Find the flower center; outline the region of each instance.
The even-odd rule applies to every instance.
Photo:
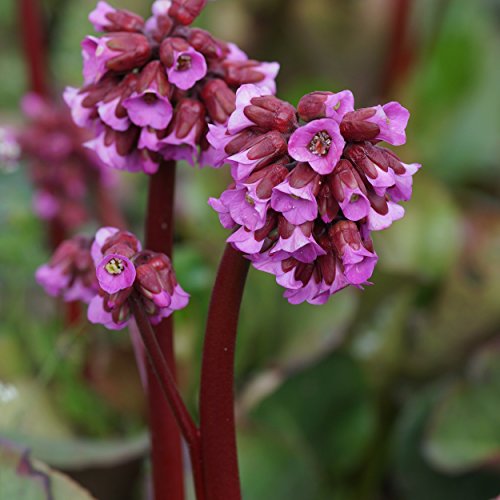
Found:
[[[157,97],[154,93],[150,92],[148,92],[144,94],[143,99],[146,104],[153,104],[157,101]]]
[[[106,271],[110,274],[113,275],[118,275],[122,273],[125,267],[123,261],[120,259],[116,258],[112,258],[105,266]]]
[[[324,156],[328,153],[331,146],[332,142],[331,136],[329,135],[327,131],[324,130],[317,133],[313,138],[309,144],[308,148],[311,153],[318,156]]]
[[[176,65],[176,70],[179,71],[185,71],[190,69],[191,67],[192,61],[191,56],[187,55],[188,54],[183,54],[178,57]]]
[[[253,200],[247,192],[245,195],[245,199],[247,202],[248,203],[253,206],[255,205],[255,203],[254,198]]]

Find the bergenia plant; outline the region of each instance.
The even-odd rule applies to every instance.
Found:
[[[76,123],[95,132],[87,144],[107,167],[151,174],[144,248],[132,233],[112,227],[101,228],[92,240],[79,235],[61,244],[48,264],[39,267],[37,278],[50,294],[68,300],[79,299],[88,303],[88,320],[118,330],[136,321],[150,365],[147,384],[150,418],[154,493],[157,500],[180,500],[184,499],[182,459],[178,431],[188,444],[197,500],[240,500],[233,397],[234,354],[239,311],[249,265],[274,275],[289,303],[323,304],[333,295],[349,285],[359,288],[369,284],[378,259],[370,233],[385,229],[405,214],[400,202],[411,199],[412,177],[421,165],[403,163],[383,142],[393,146],[404,145],[409,112],[396,102],[355,110],[353,94],[347,90],[339,92],[313,92],[303,97],[296,107],[275,97],[278,64],[250,60],[236,45],[218,40],[205,31],[189,26],[205,6],[205,0],[161,0],[154,2],[150,20],[100,1],[89,17],[96,30],[105,33],[100,37],[87,37],[82,44],[85,83],[81,89],[69,88],[64,95]],[[176,160],[216,168],[229,164],[233,182],[219,197],[208,200],[225,228],[232,230],[218,271],[208,315],[201,376],[198,426],[192,419],[176,387],[172,342],[172,313],[188,305],[189,294],[177,282],[172,264],[173,208]]]

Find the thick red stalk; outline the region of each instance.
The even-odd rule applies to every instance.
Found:
[[[212,296],[208,316],[203,354],[200,395],[200,419],[201,449],[206,495],[206,500],[241,500],[237,453],[234,408],[234,372],[235,350],[239,312],[250,262],[228,244],[221,260]]]
[[[30,76],[30,86],[32,91],[43,96],[48,96],[49,90],[47,74],[48,72],[47,42],[44,32],[44,24],[40,4],[38,0],[19,0],[19,21],[21,29],[23,45],[26,57],[26,61]]]
[[[388,55],[382,83],[382,96],[388,97],[394,86],[402,80],[406,75],[414,58],[414,43],[410,40],[409,29],[413,0],[391,0],[392,6],[392,17],[391,22],[390,37],[388,41]]]
[[[164,396],[171,410],[177,425],[188,445],[190,455],[193,466],[193,471],[197,500],[204,500],[203,482],[200,455],[200,439],[199,432],[190,415],[176,387],[175,380],[171,372],[163,355],[154,331],[144,310],[137,296],[131,296],[130,301],[131,307],[153,372]]]
[[[156,500],[184,500],[184,475],[181,440],[178,428],[169,406],[163,398],[162,389],[151,367],[148,365],[148,399],[152,454],[153,485]],[[164,253],[170,257],[172,253],[173,241],[173,219],[175,188],[175,162],[165,162],[160,165],[159,171],[150,177],[146,226],[145,247],[151,250]],[[174,378],[176,374],[173,340],[173,326],[172,317],[164,319],[154,330],[162,353]]]

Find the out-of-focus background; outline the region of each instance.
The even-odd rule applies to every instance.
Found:
[[[500,0],[219,0],[209,3],[197,24],[239,45],[256,59],[281,62],[278,95],[294,104],[307,91],[353,89],[358,108],[397,99],[411,110],[407,145],[397,152],[404,161],[424,164],[415,178],[414,198],[406,205],[406,217],[376,236],[375,246],[380,258],[371,288],[342,291],[323,307],[287,305],[272,277],[252,270],[243,306],[237,356],[237,405],[242,483],[246,500],[489,500],[500,493]],[[64,321],[58,302],[47,297],[34,281],[34,270],[49,258],[48,226],[34,215],[30,168],[25,161],[15,172],[0,172],[0,438],[25,444],[36,457],[82,481],[101,500],[143,499],[147,440],[144,431],[145,407],[128,335],[77,322]],[[175,262],[179,282],[193,296],[189,308],[176,314],[176,337],[182,389],[195,415],[203,327],[215,271],[227,235],[205,200],[219,195],[228,181],[228,171],[195,170],[184,164],[180,170]],[[50,30],[50,70],[55,87],[81,84],[80,40],[93,30],[86,18],[96,3],[90,0],[48,0],[43,3]],[[25,122],[18,103],[29,87],[17,20],[17,0],[0,1],[0,126],[20,127]],[[141,234],[147,178],[139,174],[119,176],[109,190],[125,212],[129,225]],[[111,4],[147,15],[151,3],[143,0],[116,0]],[[97,224],[90,219],[79,230],[91,234]]]

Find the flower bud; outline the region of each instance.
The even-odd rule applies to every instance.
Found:
[[[235,109],[235,94],[222,79],[214,79],[209,81],[203,88],[201,92],[201,96],[207,108],[208,113],[214,122],[222,124],[227,123],[228,119]]]
[[[186,26],[191,24],[199,15],[206,4],[207,0],[172,0],[172,4],[168,12],[169,15],[181,24]]]

